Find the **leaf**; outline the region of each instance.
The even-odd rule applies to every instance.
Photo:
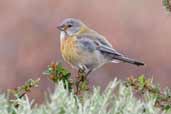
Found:
[[[171,0],[162,0],[162,3],[164,7],[167,11],[171,12]]]
[[[164,112],[165,111],[167,112],[171,110],[171,106],[170,105],[166,105],[164,108]]]
[[[138,81],[140,85],[141,88],[143,88],[145,84],[146,80],[145,82],[145,78],[144,75],[142,75],[138,77]]]

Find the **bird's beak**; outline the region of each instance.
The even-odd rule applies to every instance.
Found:
[[[61,26],[57,26],[57,30],[58,28],[60,31],[64,31],[68,28],[67,27],[66,25],[59,25]]]

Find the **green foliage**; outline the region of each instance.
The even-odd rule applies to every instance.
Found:
[[[80,70],[79,70],[78,74],[76,81],[73,81],[71,78],[71,73],[69,73],[69,71],[63,67],[61,63],[52,63],[52,64],[48,66],[47,70],[44,72],[42,73],[45,75],[49,77],[51,81],[52,79],[52,81],[57,84],[60,80],[61,81],[64,83],[64,88],[67,88],[68,86],[69,91],[72,91],[73,89],[73,92],[75,87],[75,92],[76,94],[80,94],[83,91],[87,91],[89,89],[88,84],[88,80],[86,78],[84,71]]]
[[[140,76],[136,78],[131,77],[129,78],[128,79],[125,84],[126,84],[127,87],[129,87],[133,88],[134,92],[139,93],[138,95],[142,98],[140,99],[145,99],[145,94],[149,94],[147,95],[150,96],[156,99],[154,105],[154,106],[159,108],[163,111],[167,112],[171,110],[171,94],[170,89],[166,88],[168,89],[163,90],[163,93],[160,88],[160,87],[153,84],[152,81],[153,80],[146,79],[145,79],[144,75]]]
[[[35,80],[31,79],[27,80],[29,81],[26,81],[24,85],[18,87],[13,89],[9,89],[9,92],[13,94],[16,98],[22,98],[26,93],[31,91],[31,88],[36,87],[38,87],[38,82],[39,84],[40,79]]]
[[[171,12],[171,0],[162,0],[163,5],[165,9],[169,12]]]
[[[92,92],[87,94],[83,94],[82,99],[81,99],[72,92],[70,92],[65,88],[64,87],[64,83],[61,81],[59,81],[54,92],[53,93],[49,93],[49,99],[43,104],[39,106],[33,106],[31,101],[31,103],[30,103],[27,96],[24,97],[20,99],[18,99],[14,100],[20,104],[17,108],[9,103],[9,99],[3,94],[0,94],[0,114],[160,114],[160,112],[158,108],[154,107],[155,99],[151,97],[150,97],[148,101],[139,100],[135,97],[134,96],[131,88],[130,87],[126,87],[122,81],[113,80],[115,81],[111,82],[104,92],[100,92],[102,91],[97,87],[94,88]]]
[[[165,114],[170,112],[171,108],[171,94],[170,89],[165,89],[162,91],[159,86],[154,85],[150,79],[146,79],[144,75],[140,76],[136,78],[134,77],[130,77],[125,81],[119,81],[115,79],[113,82],[110,82],[106,89],[103,91],[98,87],[94,87],[93,91],[88,91],[88,81],[82,71],[79,71],[75,82],[71,80],[71,74],[60,64],[55,63],[48,66],[48,69],[43,73],[47,76],[54,82],[56,87],[54,92],[49,94],[48,98],[43,104],[39,105],[31,105],[34,103],[30,101],[28,97],[27,98],[27,93],[31,91],[31,88],[38,86],[40,79],[34,80],[28,80],[25,84],[10,91],[15,98],[11,98],[8,92],[7,96],[4,94],[0,94],[0,114]],[[74,87],[77,87],[76,91]]]
[[[72,89],[72,83],[73,83],[70,77],[71,77],[71,73],[67,72],[69,71],[63,67],[61,63],[57,64],[59,63],[51,63],[53,64],[49,65],[47,70],[43,72],[43,74],[49,77],[53,82],[57,84],[60,80],[61,81],[64,83],[64,88],[67,88],[68,86],[70,92]]]

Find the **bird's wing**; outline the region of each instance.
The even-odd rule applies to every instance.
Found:
[[[102,39],[100,35],[99,38],[96,34],[96,36],[90,34],[88,35],[84,35],[78,36],[78,40],[81,47],[89,51],[91,51],[95,50],[95,49],[100,51],[101,52],[106,54],[110,54],[118,56],[122,56],[122,54],[121,54],[114,49],[113,49],[111,44],[106,40],[102,37]]]
[[[102,53],[106,53],[111,54],[118,56],[124,56],[122,54],[118,52],[114,49],[110,47],[108,47],[104,45],[100,45],[97,49],[101,51]]]
[[[95,40],[97,41],[102,45],[112,48],[112,46],[104,37],[100,35],[100,37],[98,34],[98,38],[96,35]]]
[[[116,62],[121,61],[125,62],[139,66],[144,65],[144,63],[142,62],[136,61],[138,60],[131,59],[127,57],[122,54],[121,54],[114,49],[109,45],[107,44],[109,43],[104,41],[106,40],[101,40],[101,39],[99,36],[97,39],[97,35],[95,38],[93,35],[85,35],[87,36],[82,35],[78,37],[78,42],[80,43],[78,43],[83,50],[81,51],[94,52],[92,51],[97,51],[97,50],[101,52],[103,55],[112,60],[114,61],[112,62]]]
[[[77,44],[76,42],[77,46],[77,49],[81,49],[83,51],[88,52],[92,52],[96,50],[97,46],[94,42],[95,41],[90,38],[86,36],[87,37],[83,36],[79,36],[77,40]]]

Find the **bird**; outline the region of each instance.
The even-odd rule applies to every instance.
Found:
[[[120,53],[114,49],[109,41],[102,35],[94,30],[90,28],[84,23],[81,20],[73,18],[65,18],[57,27],[60,32],[60,48],[62,56],[66,62],[72,66],[72,67],[82,71],[84,71],[85,75],[87,76],[92,72],[96,70],[105,64],[110,62],[114,63],[118,63],[122,62],[132,64],[138,66],[143,66],[144,64],[145,63],[130,58]]]

